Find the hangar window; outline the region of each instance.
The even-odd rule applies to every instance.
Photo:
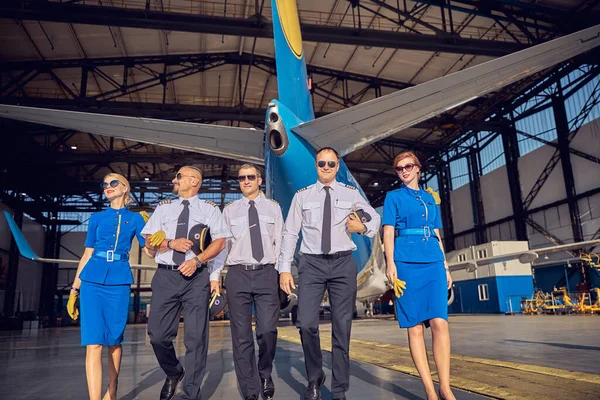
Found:
[[[479,259],[488,257],[487,256],[487,249],[482,249],[477,251],[477,258]]]
[[[457,256],[457,260],[458,262],[462,262],[466,261],[466,254],[460,254]]]
[[[488,287],[488,285],[486,284],[479,284],[478,287],[479,300],[481,301],[485,301],[489,300]]]
[[[468,162],[466,156],[461,158],[457,159],[450,162],[450,170],[452,190],[455,190],[460,187],[469,183],[470,178],[469,175],[469,171]]]

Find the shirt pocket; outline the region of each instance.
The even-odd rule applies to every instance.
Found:
[[[231,232],[233,236],[237,239],[245,235],[248,231],[248,220],[247,216],[243,216],[231,220],[230,224],[231,226]]]
[[[345,222],[346,218],[352,213],[352,209],[353,203],[349,201],[341,201],[337,200],[334,205],[334,224],[337,224]]]
[[[308,202],[303,204],[302,208],[303,220],[303,224],[310,226],[317,226],[321,218],[321,206],[320,202]]]
[[[176,216],[169,216],[165,217],[164,224],[163,223],[164,228],[160,228],[165,232],[167,238],[171,238],[178,239],[176,236],[178,223],[178,215],[174,215]],[[187,238],[187,231],[185,237]]]
[[[274,217],[267,215],[259,215],[259,221],[262,235],[267,235],[271,238],[273,236],[274,226],[275,221]]]

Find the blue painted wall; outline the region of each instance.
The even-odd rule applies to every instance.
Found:
[[[449,306],[449,313],[504,313],[510,310],[509,300],[512,304],[512,311],[517,313],[520,309],[520,300],[523,298],[531,298],[534,292],[533,285],[533,280],[531,276],[502,276],[498,277],[490,277],[454,282],[455,299],[452,305]],[[479,285],[488,284],[488,300],[479,300]]]

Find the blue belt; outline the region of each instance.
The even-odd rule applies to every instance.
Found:
[[[118,261],[128,261],[129,257],[129,253],[119,254],[115,253],[112,249],[107,251],[95,251],[93,255],[94,257],[99,258],[105,260],[109,262]]]
[[[396,230],[397,236],[421,236],[427,238],[431,237],[435,237],[437,238],[434,231],[429,227],[424,227],[420,228],[412,228],[398,229]]]

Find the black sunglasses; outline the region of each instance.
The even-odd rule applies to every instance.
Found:
[[[397,172],[402,173],[404,169],[405,170],[408,172],[411,172],[415,166],[415,164],[409,163],[411,164],[407,164],[404,166],[396,166],[395,169]]]
[[[246,178],[250,181],[254,181],[257,179],[257,175],[239,175],[237,178],[239,182],[243,182],[247,179]]]
[[[337,166],[337,162],[333,161],[318,161],[317,164],[319,168],[324,168],[327,164],[330,168],[334,168]]]
[[[117,180],[113,180],[109,183],[105,182],[100,183],[102,184],[100,185],[102,190],[106,190],[108,187],[109,186],[113,188],[116,188],[119,184],[120,182]]]
[[[177,180],[181,180],[183,176],[184,177],[189,177],[196,178],[195,176],[191,175],[184,175],[181,173],[177,173],[175,177]]]

